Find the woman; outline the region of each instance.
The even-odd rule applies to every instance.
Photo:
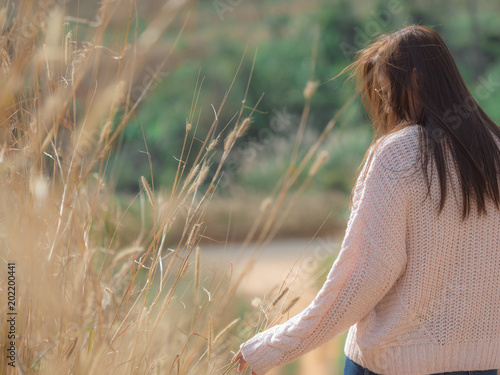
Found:
[[[422,375],[427,374],[496,374],[500,364],[500,130],[478,105],[467,88],[444,41],[434,30],[421,26],[410,26],[391,34],[381,36],[371,45],[359,52],[358,58],[350,67],[373,125],[375,138],[366,155],[351,195],[351,212],[341,250],[320,292],[308,307],[290,320],[258,334],[243,344],[241,350],[233,359],[241,370],[248,364],[254,374],[263,375],[273,367],[293,360],[350,328],[345,347],[346,361],[344,374]]]

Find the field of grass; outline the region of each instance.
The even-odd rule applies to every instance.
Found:
[[[297,313],[313,299],[335,257],[338,243],[330,244],[328,257],[318,260],[309,253],[300,254],[299,273],[290,272],[305,241],[314,237],[342,239],[347,222],[349,195],[357,169],[372,137],[359,102],[353,99],[352,87],[332,79],[350,60],[340,49],[342,42],[361,47],[359,32],[379,28],[382,32],[411,22],[433,25],[445,36],[468,84],[492,118],[500,119],[498,82],[499,62],[498,3],[401,2],[401,11],[384,19],[385,2],[377,2],[377,13],[363,1],[221,1],[233,7],[221,18],[212,1],[180,0],[158,1],[110,0],[4,0],[0,5],[0,192],[0,375],[118,374],[237,374],[231,358],[248,337]],[[322,374],[342,373],[344,334],[296,361],[271,371],[269,375]],[[282,245],[272,256],[264,251]],[[229,250],[228,260],[219,255]]]
[[[216,201],[222,168],[240,138],[248,131],[259,103],[246,104],[228,110],[237,114],[227,133],[221,133],[217,118],[226,109],[222,100],[206,133],[200,136],[198,97],[201,84],[199,76],[186,123],[172,185],[158,188],[152,177],[134,176],[142,188],[136,196],[115,196],[114,183],[105,172],[116,167],[111,157],[121,141],[124,129],[135,116],[156,77],[152,75],[135,97],[137,76],[163,34],[172,26],[182,33],[183,21],[192,4],[188,1],[168,2],[142,30],[135,27],[133,1],[100,1],[96,19],[76,19],[67,16],[63,1],[22,1],[18,8],[9,3],[0,12],[2,65],[0,99],[0,247],[2,295],[7,295],[6,285],[12,288],[12,298],[2,303],[0,350],[0,374],[224,374],[234,370],[230,360],[239,344],[259,330],[287,318],[294,290],[283,293],[289,281],[282,283],[257,310],[235,293],[253,263],[217,267],[207,273],[200,256],[204,240],[214,238],[220,241],[243,240],[246,253],[255,252],[274,238],[281,227],[306,235],[323,224],[305,214],[302,222],[290,223],[290,211],[318,210],[327,217],[333,211],[333,218],[323,230],[340,230],[340,216],[346,212],[337,195],[325,194],[323,198],[332,202],[327,208],[322,199],[301,197],[330,156],[321,148],[343,111],[335,115],[304,151],[299,153],[316,84],[304,81],[304,109],[287,169],[265,197],[233,197],[231,202]],[[231,207],[245,199],[250,209],[235,208],[235,221],[243,221],[238,232],[231,232]],[[110,33],[108,27],[117,21],[126,26],[123,34]],[[168,65],[176,47],[175,42],[160,64]],[[202,142],[199,151],[194,151],[193,142]],[[232,82],[228,82],[227,96],[231,94]],[[281,293],[280,304],[272,300]],[[251,85],[251,71],[246,79]],[[235,65],[234,74],[241,74]]]

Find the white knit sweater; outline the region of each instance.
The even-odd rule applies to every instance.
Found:
[[[256,375],[263,375],[275,366],[284,364],[319,346],[350,328],[344,353],[354,361],[378,374],[399,375],[420,375],[440,372],[495,369],[500,367],[500,213],[491,200],[487,201],[487,216],[478,217],[474,198],[470,217],[462,222],[462,198],[458,176],[452,167],[447,176],[448,197],[441,215],[437,216],[440,194],[437,170],[431,157],[429,165],[433,164],[431,195],[426,199],[427,188],[420,169],[418,138],[419,125],[413,125],[381,139],[371,163],[366,163],[356,183],[352,208],[341,250],[317,296],[306,309],[286,322],[259,333],[242,345],[242,355]]]

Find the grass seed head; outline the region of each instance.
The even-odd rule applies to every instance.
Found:
[[[318,82],[316,81],[308,81],[304,90],[304,95],[305,99],[309,100],[312,97],[316,90],[318,85]]]
[[[237,138],[243,136],[249,127],[251,123],[251,118],[248,117],[244,119],[242,124],[239,128],[237,134]]]
[[[193,183],[188,191],[188,194],[190,194],[201,185],[207,176],[209,171],[209,167],[206,165],[204,165],[201,170],[195,182]]]
[[[224,151],[229,151],[236,137],[236,131],[234,130],[229,133],[229,135],[225,138],[224,143]]]
[[[308,173],[309,176],[313,176],[316,175],[320,168],[325,164],[329,157],[329,153],[325,150],[322,150],[318,155],[315,161],[310,169]]]
[[[199,233],[201,226],[200,222],[196,224],[194,224],[192,228],[186,244],[190,247],[194,246],[198,238]]]
[[[211,151],[217,144],[218,142],[218,138],[214,139],[210,142],[210,143],[207,149],[207,152]]]
[[[187,187],[190,182],[191,182],[198,172],[200,167],[200,164],[195,165],[197,166],[192,167],[188,175],[184,181],[183,188],[184,189]]]
[[[295,297],[288,303],[282,311],[282,312],[280,313],[285,314],[297,303],[300,298],[301,297]]]
[[[67,67],[72,61],[72,31],[70,31],[66,34],[65,41],[65,63]]]
[[[1,48],[0,51],[2,61],[1,64],[1,68],[3,73],[8,73],[10,70],[11,64],[11,60],[9,55],[5,49]]]
[[[110,133],[113,125],[112,121],[108,119],[102,129],[101,132],[99,140],[99,144],[102,144],[107,137]]]
[[[287,286],[286,288],[282,290],[280,294],[275,298],[271,304],[271,307],[277,306],[276,305],[283,297],[288,291],[289,289]]]
[[[256,297],[251,301],[251,305],[254,307],[258,307],[257,308],[262,306],[262,300],[260,298]]]
[[[198,289],[200,284],[200,247],[198,246],[196,246],[195,265],[195,288]]]

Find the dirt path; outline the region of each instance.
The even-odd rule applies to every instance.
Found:
[[[304,280],[310,275],[317,272],[320,267],[324,266],[326,261],[336,255],[341,245],[339,238],[318,238],[313,240],[305,239],[275,240],[267,246],[259,251],[252,269],[237,292],[255,296],[261,296],[271,291],[272,287],[281,283],[286,279],[291,280],[295,274],[297,279]],[[242,255],[241,250],[241,244],[230,244],[226,246],[216,245],[201,245],[201,258],[205,261],[220,266],[233,262],[237,270],[246,265],[251,253],[252,245]],[[303,289],[303,286],[296,285],[296,289]]]
[[[304,239],[278,240],[274,241],[259,254],[251,270],[238,289],[238,293],[247,295],[249,299],[256,297],[262,298],[275,290],[285,279],[289,285],[295,274],[295,280],[292,285],[289,300],[297,296],[301,297],[299,301],[290,311],[290,317],[294,316],[308,306],[314,298],[319,289],[318,283],[314,278],[322,267],[325,271],[331,267],[331,263],[340,248],[342,239],[336,238],[319,238],[314,240]],[[301,357],[297,362],[297,367],[293,374],[298,375],[306,374],[327,375],[340,374],[336,364],[342,354],[341,338],[337,337],[319,348]],[[249,251],[242,255],[240,254],[241,244],[232,244],[225,246],[201,246],[201,260],[217,267],[226,267],[231,261],[235,266],[236,271],[241,270],[249,256]],[[284,374],[283,366],[270,371],[269,375],[277,375]]]

